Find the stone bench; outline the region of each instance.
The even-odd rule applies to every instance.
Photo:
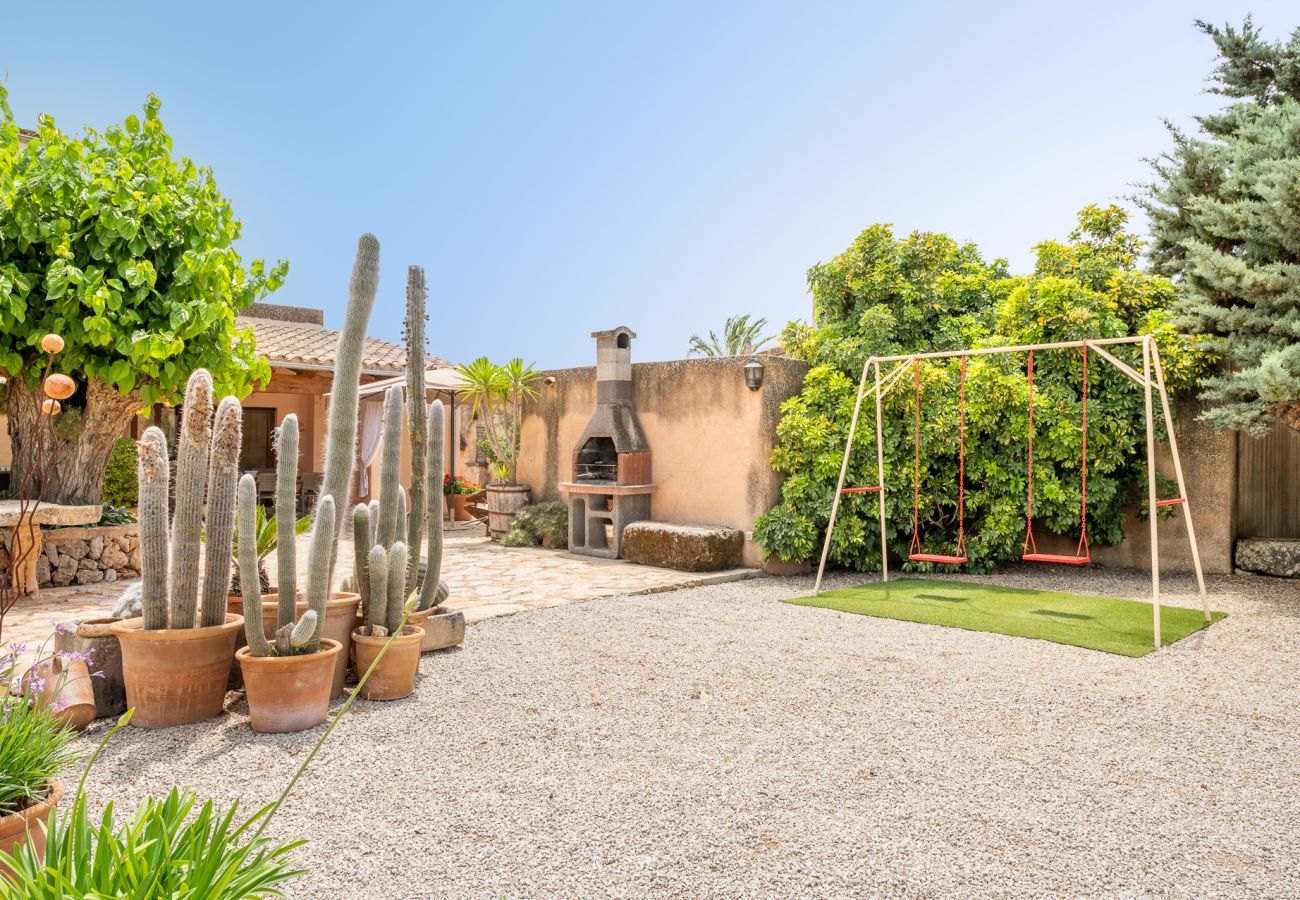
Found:
[[[622,534],[621,555],[623,559],[640,564],[683,571],[697,572],[725,570],[740,567],[745,536],[740,530],[723,526],[669,522],[639,521],[627,525]]]
[[[1242,538],[1237,541],[1235,552],[1235,566],[1239,569],[1273,576],[1295,578],[1300,577],[1300,539],[1262,538]]]

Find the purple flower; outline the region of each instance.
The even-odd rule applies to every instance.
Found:
[[[8,646],[9,651],[14,655],[23,653],[28,650],[28,645],[24,642],[11,642]]]
[[[59,622],[55,620],[51,620],[55,633],[58,634],[65,635],[74,633],[76,629],[75,626]]]

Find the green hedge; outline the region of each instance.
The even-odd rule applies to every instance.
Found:
[[[122,507],[134,507],[138,505],[137,460],[137,446],[135,440],[128,438],[121,438],[115,443],[106,468],[103,485],[102,502],[107,505]]]

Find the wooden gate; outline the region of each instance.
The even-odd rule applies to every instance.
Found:
[[[1300,433],[1280,422],[1268,436],[1256,439],[1244,433],[1238,434],[1237,533],[1238,537],[1267,537],[1300,538]]]

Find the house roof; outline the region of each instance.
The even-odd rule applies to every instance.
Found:
[[[237,321],[241,326],[253,326],[258,351],[268,358],[272,364],[290,368],[313,370],[332,369],[335,362],[335,353],[339,332],[314,323],[285,321],[246,316],[240,316]],[[363,351],[362,368],[364,374],[394,374],[403,372],[406,364],[406,349],[396,343],[368,337]],[[426,355],[426,366],[437,367],[450,365],[447,361],[435,356]]]

